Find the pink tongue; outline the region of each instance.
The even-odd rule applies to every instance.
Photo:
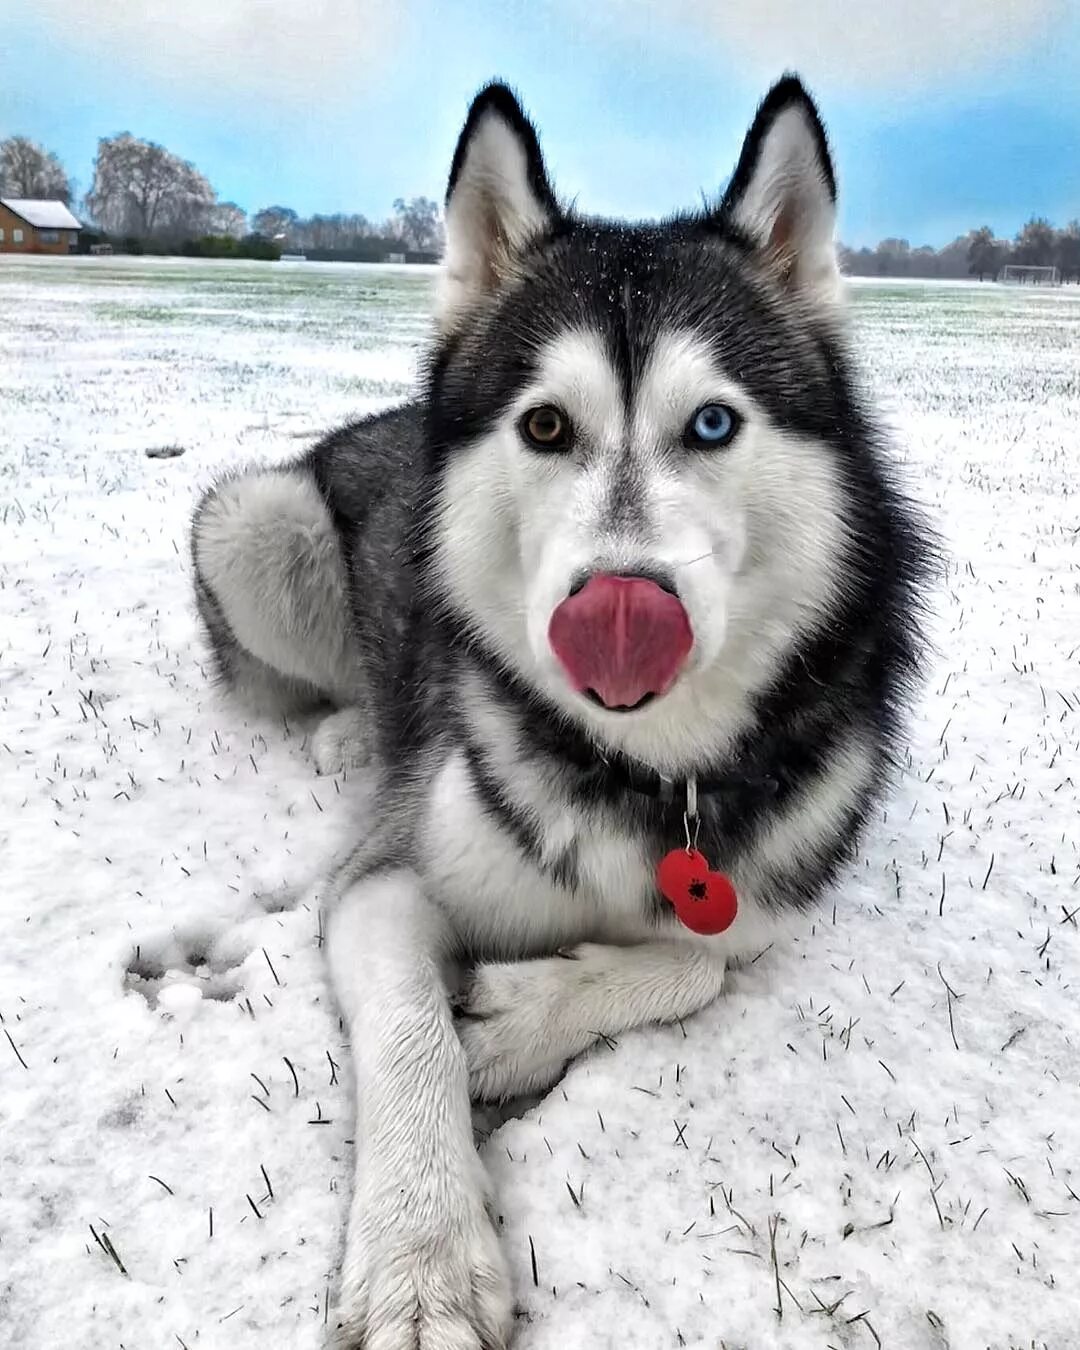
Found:
[[[561,602],[552,615],[549,627],[549,642],[576,691],[593,693],[608,708],[633,708],[649,696],[665,694],[678,675],[694,642],[688,615],[679,600],[649,579],[598,574],[592,577],[581,590]]]

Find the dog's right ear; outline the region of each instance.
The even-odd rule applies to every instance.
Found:
[[[445,207],[446,247],[437,300],[437,319],[444,336],[454,332],[468,310],[511,275],[516,257],[539,235],[552,228],[561,213],[546,175],[536,132],[509,87],[494,82],[482,90],[473,100],[453,158]]]
[[[814,102],[798,78],[789,74],[772,88],[761,105],[746,138],[739,161],[719,212],[745,234],[761,257],[786,285],[821,303],[835,302],[841,295],[834,234],[836,213],[836,182],[826,134]]]

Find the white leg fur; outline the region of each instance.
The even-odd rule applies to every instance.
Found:
[[[325,717],[319,724],[312,738],[311,749],[318,773],[331,776],[349,768],[361,766],[369,761],[375,736],[371,718],[364,708],[356,706],[343,708]]]
[[[673,940],[623,947],[583,943],[563,956],[515,963],[480,964],[459,999],[459,1032],[467,1060],[471,1095],[478,1099],[495,1100],[545,1089],[558,1078],[567,1060],[581,1053],[602,1036],[615,1036],[640,1025],[675,1021],[704,1007],[721,993],[726,969],[723,954],[689,942]]]
[[[465,1061],[452,1020],[441,968],[450,940],[444,916],[423,897],[417,877],[405,870],[356,882],[343,896],[329,930],[329,957],[338,1000],[349,1026],[357,1096],[356,1142],[357,1168],[341,1278],[338,1346],[352,1350],[502,1350],[507,1341],[512,1308],[508,1278],[496,1231],[486,1209],[488,1182],[473,1144]]]
[[[199,568],[212,589],[238,642],[249,652],[283,675],[308,682],[339,702],[354,701],[358,695],[357,661],[349,623],[346,575],[337,537],[323,500],[309,476],[299,471],[256,471],[219,483],[201,504],[193,525],[193,545]]]

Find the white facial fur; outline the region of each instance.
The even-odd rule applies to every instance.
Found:
[[[827,446],[779,430],[714,360],[707,345],[692,333],[673,331],[662,334],[626,408],[617,375],[596,333],[568,332],[550,342],[531,380],[493,431],[451,459],[441,493],[440,566],[458,610],[507,664],[607,743],[675,772],[724,747],[749,719],[748,697],[775,671],[785,649],[827,609],[841,580],[845,542],[838,483]],[[572,691],[547,642],[549,620],[578,570],[625,570],[636,566],[672,569],[696,637],[687,667],[669,693],[636,713],[612,713]],[[549,402],[564,410],[575,430],[575,446],[569,453],[537,452],[523,442],[517,424],[525,410]],[[692,451],[682,445],[683,430],[698,408],[709,402],[727,403],[743,417],[741,429],[727,448]],[[641,521],[611,522],[607,508],[613,479],[628,472],[628,458],[642,507]]]

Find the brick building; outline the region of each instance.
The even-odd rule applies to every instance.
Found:
[[[61,201],[0,198],[0,253],[20,253],[66,255],[76,249],[81,224]]]

